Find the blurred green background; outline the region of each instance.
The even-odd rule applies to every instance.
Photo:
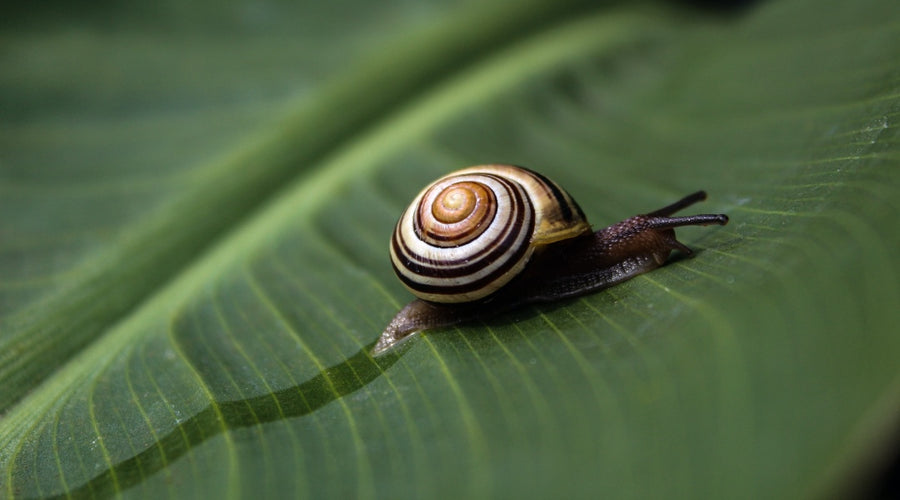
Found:
[[[416,1],[340,2],[64,2],[17,5],[0,22],[0,498],[323,497],[394,498],[818,498],[876,494],[896,445],[900,406],[900,273],[895,257],[900,246],[900,10],[894,0],[732,2]],[[724,228],[685,228],[678,236],[698,253],[601,293],[422,335],[399,352],[376,361],[365,353],[409,295],[394,277],[387,259],[387,238],[400,212],[425,183],[458,167],[488,162],[521,163],[552,177],[572,193],[597,228],[706,188],[711,198],[694,212],[728,212],[732,222]]]

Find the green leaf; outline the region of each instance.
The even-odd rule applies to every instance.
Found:
[[[900,407],[900,270],[898,266],[900,202],[900,15],[893,0],[836,1],[772,0],[725,16],[653,3],[509,2],[451,5],[447,2],[347,2],[298,5],[250,2],[58,7],[54,14],[19,8],[0,28],[0,428],[0,497],[436,497],[817,497],[854,487],[880,453]],[[702,187],[711,197],[698,211],[730,214],[728,227],[679,229],[680,239],[698,252],[604,292],[422,335],[377,361],[366,354],[389,319],[410,298],[393,276],[387,257],[387,238],[400,212],[423,184],[455,168],[487,162],[517,163],[539,170],[568,188],[597,227],[654,209]]]

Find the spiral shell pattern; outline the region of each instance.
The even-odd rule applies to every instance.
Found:
[[[485,165],[460,170],[439,179],[424,189],[400,218],[393,235],[390,248],[394,270],[403,283],[418,297],[429,301],[449,303],[474,301],[490,295],[516,276],[528,262],[536,246],[576,236],[591,230],[581,210],[571,197],[557,185],[539,174],[523,168],[506,165]]]

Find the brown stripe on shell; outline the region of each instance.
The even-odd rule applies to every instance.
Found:
[[[528,227],[523,228],[522,218],[512,216],[502,231],[503,241],[485,247],[464,259],[448,261],[436,261],[414,253],[403,241],[402,237],[397,232],[392,240],[396,255],[405,257],[403,267],[414,275],[428,277],[451,278],[470,275],[488,266],[502,256],[508,254],[508,249],[514,246],[515,242],[522,237],[523,232],[533,229],[533,217],[528,217]],[[518,250],[514,255],[519,255]]]
[[[531,249],[528,244],[534,225],[534,217],[530,211],[523,215],[523,209],[529,210],[525,191],[516,183],[491,175],[505,188],[509,196],[512,211],[500,233],[502,240],[499,244],[490,245],[462,260],[445,262],[436,262],[414,254],[402,240],[400,229],[395,230],[392,244],[394,252],[404,269],[402,272],[394,261],[395,273],[407,287],[421,294],[440,295],[441,298],[429,297],[433,300],[448,301],[455,296],[462,300],[471,300],[468,296],[481,289],[493,291],[511,278],[503,279],[512,270],[522,265]],[[502,262],[501,266],[471,283],[451,284],[456,278],[475,275],[498,262]],[[416,280],[420,275],[425,280]],[[485,296],[489,292],[475,295]],[[491,285],[501,279],[500,283]]]
[[[419,239],[434,246],[445,248],[463,245],[473,240],[479,236],[492,224],[497,212],[496,203],[496,197],[492,190],[482,184],[480,188],[488,195],[465,217],[457,222],[447,223],[439,221],[428,208],[438,202],[446,192],[463,184],[479,184],[475,181],[463,179],[466,176],[455,176],[441,179],[437,182],[444,182],[458,178],[459,182],[452,182],[444,186],[435,196],[433,202],[429,204],[428,200],[432,192],[437,186],[428,189],[420,199],[419,204],[413,215],[414,230]],[[481,217],[477,221],[472,219],[480,213]],[[449,232],[443,235],[439,229]],[[504,181],[492,176],[495,180]]]
[[[486,246],[477,252],[468,256],[463,260],[456,260],[436,261],[414,253],[403,241],[399,226],[394,233],[393,241],[395,254],[404,256],[409,265],[403,266],[418,275],[424,274],[413,269],[426,271],[430,269],[445,269],[456,268],[461,265],[471,262],[477,263],[485,260],[487,254],[493,252],[494,255],[503,255],[498,250],[497,244]],[[512,206],[514,211],[509,218],[500,232],[504,240],[499,247],[502,248],[518,239],[522,224],[517,216],[526,202],[523,192],[503,179],[504,185],[513,200]],[[532,220],[529,225],[533,227],[533,217],[528,218]]]
[[[515,231],[510,233],[510,237],[504,243],[517,249],[512,254],[508,253],[506,248],[498,247],[494,253],[511,256],[503,264],[489,274],[475,281],[459,285],[437,284],[430,284],[414,281],[409,278],[394,268],[398,277],[406,286],[423,294],[438,295],[448,297],[466,295],[479,290],[491,288],[491,293],[504,283],[492,287],[488,286],[506,276],[516,267],[521,264],[523,259],[533,249],[523,242],[515,246],[515,241],[520,232]],[[440,278],[445,279],[472,274],[469,268],[460,268],[463,272],[451,274],[444,272],[438,273]],[[525,230],[529,231],[533,230],[533,218],[529,218],[529,223]],[[487,259],[489,263],[495,262],[489,255]],[[488,294],[478,294],[480,298]],[[517,225],[521,225],[520,221]]]
[[[559,206],[565,221],[572,221],[578,219],[585,219],[584,213],[578,204],[570,197],[566,191],[561,188],[554,182],[543,175],[523,167],[518,167],[536,178],[544,185],[551,196],[555,199]]]

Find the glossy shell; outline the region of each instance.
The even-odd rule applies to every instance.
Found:
[[[459,170],[439,179],[421,191],[401,217],[394,231],[390,247],[392,263],[396,274],[412,293],[425,300],[444,303],[470,302],[486,297],[507,283],[522,270],[537,247],[590,232],[590,227],[577,203],[562,188],[542,175],[520,167],[505,165],[484,165]]]

